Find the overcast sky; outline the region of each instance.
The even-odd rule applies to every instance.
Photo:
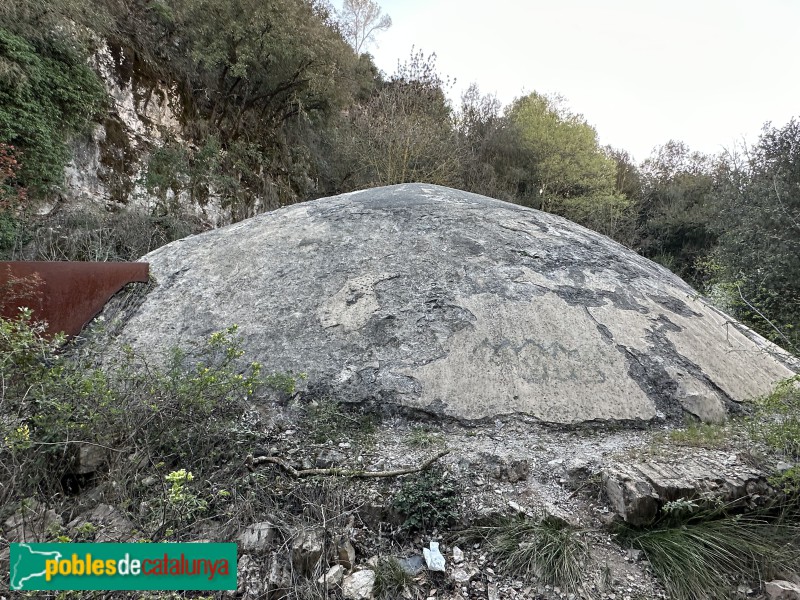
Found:
[[[628,150],[639,162],[648,156],[653,147],[674,139],[686,142],[692,149],[713,153],[747,139],[754,143],[765,121],[781,126],[800,113],[800,0],[377,0],[394,22],[390,30],[377,36],[377,44],[368,48],[380,69],[391,75],[399,61],[409,58],[412,45],[428,54],[435,51],[440,74],[458,79],[452,95],[456,98],[473,81],[486,93],[494,93],[505,104],[525,92],[557,93],[565,97],[571,110],[582,114],[597,129],[601,143]]]

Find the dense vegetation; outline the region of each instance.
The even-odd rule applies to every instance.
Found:
[[[203,226],[185,215],[186,204],[204,205],[212,196],[221,199],[234,220],[294,202],[377,185],[422,181],[462,188],[563,215],[605,234],[665,265],[764,335],[796,353],[800,344],[800,127],[797,119],[781,126],[766,125],[756,145],[716,156],[699,155],[679,142],[669,141],[638,166],[624,150],[600,147],[595,129],[581,116],[570,111],[563,99],[530,92],[505,107],[473,85],[455,107],[448,99],[449,81],[436,71],[435,58],[416,51],[390,76],[378,72],[369,55],[352,50],[367,48],[371,35],[391,24],[371,2],[349,0],[340,17],[323,0],[156,0],[140,1],[8,0],[0,5],[0,253],[6,257],[129,259]],[[136,182],[157,200],[150,213],[54,215],[46,222],[32,214],[37,201],[57,199],[70,139],[102,122],[109,138],[126,137],[110,114],[102,82],[88,58],[107,43],[120,74],[152,92],[167,84],[181,103],[181,138],[167,135],[149,151],[143,180],[132,182],[125,149],[111,164],[120,177],[107,183],[117,208],[127,203]]]

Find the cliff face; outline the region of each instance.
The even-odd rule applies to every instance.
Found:
[[[176,86],[159,79],[145,69],[129,50],[103,43],[91,58],[91,66],[101,78],[107,91],[109,109],[101,122],[95,124],[91,132],[71,141],[71,159],[65,169],[65,178],[61,200],[71,207],[84,207],[157,209],[160,204],[176,206],[214,227],[230,223],[230,213],[222,208],[219,196],[212,193],[202,204],[192,200],[186,191],[176,193],[170,189],[159,195],[149,192],[145,183],[148,162],[153,152],[168,140],[184,145],[188,144],[184,130],[184,105]],[[53,209],[52,204],[43,211]]]

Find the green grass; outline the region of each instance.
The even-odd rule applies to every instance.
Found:
[[[763,442],[774,452],[793,459],[800,458],[800,375],[781,381],[772,393],[757,402],[758,412],[755,418],[749,420],[748,427],[750,435],[754,440]]]
[[[305,418],[305,426],[313,442],[317,443],[349,441],[357,441],[364,445],[369,445],[377,429],[377,419],[375,415],[362,412],[357,408],[348,407],[332,399],[324,398],[314,402],[307,407]]]
[[[479,539],[485,542],[493,559],[504,573],[510,576],[527,578],[535,576],[543,583],[558,586],[567,591],[577,592],[581,591],[581,583],[589,556],[587,543],[582,539],[580,531],[556,519],[546,518],[539,520],[528,518],[501,519],[497,524],[481,527],[473,528],[465,532],[465,537],[471,541]]]
[[[716,449],[727,447],[730,441],[730,436],[731,432],[729,427],[723,424],[713,424],[703,423],[693,419],[688,421],[685,428],[670,431],[667,435],[670,442],[675,445]]]
[[[413,590],[416,586],[416,582],[413,576],[404,570],[398,560],[392,557],[380,559],[375,569],[374,597],[378,600],[395,600],[402,597],[406,589]]]
[[[682,524],[668,524],[645,531],[624,528],[619,537],[624,544],[642,551],[671,598],[678,600],[698,600],[712,598],[729,598],[740,582],[755,582],[765,580],[781,572],[794,572],[800,565],[800,554],[796,543],[800,540],[800,528],[788,521],[741,515],[704,520],[709,516],[701,514]]]
[[[408,436],[407,441],[410,446],[420,448],[426,448],[438,444],[442,444],[443,440],[437,435],[424,427],[418,426],[414,426],[411,430]]]

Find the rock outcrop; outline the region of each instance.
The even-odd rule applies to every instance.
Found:
[[[430,185],[408,184],[358,192],[296,205],[167,245],[144,257],[157,284],[121,326],[117,342],[148,353],[201,339],[234,323],[240,326],[247,358],[263,362],[270,370],[308,373],[307,391],[347,401],[372,401],[464,420],[481,420],[504,414],[525,414],[543,422],[569,424],[590,421],[646,422],[679,418],[686,412],[710,422],[722,421],[753,397],[769,392],[774,383],[793,374],[793,364],[784,352],[702,300],[695,291],[672,273],[601,235],[559,217],[469,193]]]
[[[704,450],[699,450],[692,456],[677,460],[673,457],[655,458],[645,461],[637,460],[609,465],[602,470],[601,475],[607,497],[612,509],[628,523],[638,526],[646,526],[655,520],[665,502],[682,500],[697,501],[697,506],[726,504],[731,506],[735,503],[751,508],[756,508],[773,494],[768,484],[768,475],[763,471],[747,465],[734,456],[726,456],[721,453]]]

